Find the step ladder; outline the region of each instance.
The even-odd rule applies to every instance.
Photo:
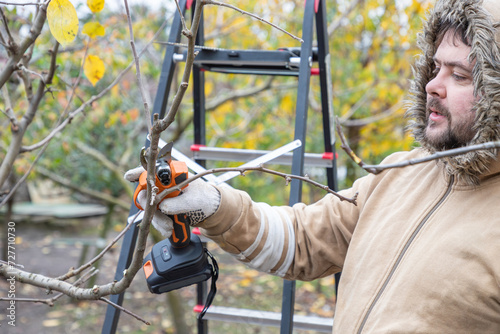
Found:
[[[295,175],[304,175],[304,165],[324,167],[326,171],[328,187],[337,190],[336,154],[334,145],[333,114],[331,102],[330,58],[328,43],[325,0],[305,0],[302,36],[303,42],[301,48],[285,48],[272,51],[201,49],[195,59],[192,72],[193,80],[194,135],[193,156],[199,164],[204,165],[206,160],[232,160],[247,161],[267,152],[258,150],[224,149],[206,147],[205,100],[205,72],[285,76],[296,76],[298,81],[294,139],[300,139],[303,145],[292,152],[277,159],[273,163],[291,165],[291,173]],[[233,321],[280,327],[281,334],[292,334],[293,328],[315,330],[321,332],[331,332],[333,319],[314,317],[294,316],[295,292],[295,281],[283,280],[282,311],[278,313],[224,307],[214,305],[209,308],[203,320],[198,320],[197,327],[198,333],[208,333],[208,320]],[[182,27],[180,14],[176,13],[173,20],[163,62],[160,80],[152,112],[159,114],[162,119],[166,111],[173,76],[176,65],[186,60],[186,54],[179,51]],[[318,75],[320,81],[324,147],[324,154],[305,153],[305,146],[309,90],[311,75]],[[116,280],[121,279],[124,271],[130,264],[138,232],[139,221],[132,226],[124,237],[115,275]],[[116,333],[120,311],[108,305],[103,326],[102,333]],[[302,185],[300,181],[293,179],[290,185],[289,206],[300,202],[302,195]],[[208,287],[205,282],[197,285],[197,312],[204,305]],[[193,14],[195,2],[191,0],[179,0],[179,5],[183,16],[189,8]],[[204,46],[203,18],[197,36],[196,45]],[[110,301],[122,306],[124,293],[117,295],[112,295]],[[129,218],[137,214],[137,209],[132,202]],[[316,46],[313,47],[314,28],[316,32]],[[335,278],[337,285],[339,276]],[[312,68],[313,63],[318,65]]]

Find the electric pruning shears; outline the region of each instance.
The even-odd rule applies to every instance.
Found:
[[[172,160],[172,153],[173,142],[170,142],[161,149],[158,155],[155,168],[155,185],[159,189],[158,193],[170,188],[177,186],[188,178],[188,169],[185,162]],[[188,216],[184,214],[169,216],[174,222],[172,234],[170,238],[173,247],[178,248],[186,247],[190,241],[190,224]],[[139,178],[139,182],[134,194],[134,203],[140,210],[144,210],[137,200],[140,191],[147,190],[147,171],[144,171]],[[175,190],[167,195],[166,198],[176,197],[180,195],[182,190],[188,186],[186,185],[179,190]],[[141,162],[145,167],[144,149],[141,152]]]
[[[202,282],[212,278],[211,288],[199,317],[201,319],[212,302],[216,292],[216,282],[218,275],[218,266],[216,260],[206,249],[197,235],[190,233],[189,217],[185,214],[170,216],[174,223],[172,236],[154,245],[151,251],[143,260],[143,268],[149,290],[158,294],[181,288],[189,285]],[[163,146],[159,153],[155,168],[155,184],[161,192],[166,189],[176,187],[188,178],[188,167],[197,173],[205,171],[205,169],[173,148],[173,143],[168,143]],[[241,167],[258,165],[274,159],[302,145],[299,139],[250,161]],[[138,185],[134,194],[134,202],[139,209],[144,210],[136,199],[141,191],[147,189],[147,173],[145,170],[140,176]],[[218,177],[209,174],[205,176],[215,184],[221,184],[235,176],[241,174],[238,172],[228,172]],[[166,197],[178,197],[187,185],[170,193]],[[147,166],[143,150],[141,154],[141,163],[146,170]],[[172,161],[173,156],[180,161]]]

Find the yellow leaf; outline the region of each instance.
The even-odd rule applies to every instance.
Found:
[[[97,56],[92,55],[88,55],[85,62],[84,67],[84,72],[86,76],[92,84],[93,86],[103,77],[105,70],[104,62]]]
[[[75,39],[78,32],[79,26],[76,10],[72,3],[67,0],[51,0],[47,9],[47,18],[50,30],[55,39],[63,46],[69,44]]]
[[[103,0],[87,0],[87,4],[90,9],[93,13],[99,12],[103,9],[105,1]]]
[[[98,22],[88,22],[83,26],[82,33],[88,35],[90,38],[94,38],[98,36],[104,36],[105,34],[105,28]]]

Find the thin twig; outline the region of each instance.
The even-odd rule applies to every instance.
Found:
[[[43,154],[48,146],[48,141],[41,149],[38,153],[35,159],[28,169],[25,173],[12,188],[9,192],[3,199],[0,203],[0,207],[1,207],[7,203],[7,202],[13,195],[19,187],[27,178],[28,177],[40,158],[41,158]]]
[[[239,8],[232,5],[216,1],[210,0],[202,0],[202,3],[208,5],[213,5],[230,8],[241,13],[242,14],[247,15],[262,22],[267,24],[280,31],[288,35],[301,43],[303,43],[303,39],[299,38],[276,25],[252,13],[243,10]]]
[[[73,184],[70,180],[52,172],[51,172],[43,167],[37,165],[36,171],[40,174],[57,183],[76,192],[108,203],[112,203],[116,205],[125,210],[128,210],[130,207],[130,202],[114,197],[111,195],[101,191],[94,190],[84,187],[80,184]],[[129,189],[128,185],[126,189]]]
[[[43,4],[43,5],[51,1],[49,0],[44,3],[36,2],[32,2],[20,3],[14,2],[0,1],[0,4],[4,5],[21,6],[28,6],[32,5],[35,6],[39,6]]]
[[[18,66],[19,69],[28,74],[34,75],[39,77],[43,84],[47,84],[45,82],[45,79],[42,74],[38,73],[34,71],[30,70],[23,65],[25,64],[19,63]]]
[[[100,300],[107,303],[112,306],[122,311],[127,314],[131,315],[132,316],[138,320],[146,324],[147,325],[151,325],[150,323],[134,313],[111,301],[103,297],[99,298],[99,300]]]
[[[9,93],[7,88],[7,84],[2,87],[2,94],[4,98],[5,108],[5,110],[0,110],[8,117],[10,122],[11,122],[11,128],[13,132],[17,132],[19,129],[19,124],[12,108],[12,106]]]
[[[327,186],[312,180],[309,177],[283,173],[263,167],[263,165],[253,167],[237,167],[215,168],[204,171],[193,176],[174,187],[166,189],[157,196],[157,203],[161,202],[168,194],[174,191],[181,190],[185,186],[193,181],[206,175],[210,174],[234,171],[239,172],[243,177],[247,171],[258,171],[279,176],[285,179],[286,186],[293,179],[301,180],[321,189],[336,196],[341,200],[357,205],[357,193],[351,198],[344,197]]]
[[[46,304],[50,306],[54,306],[54,302],[61,298],[65,294],[61,292],[55,295],[54,297],[45,299],[29,298],[8,298],[0,297],[0,301],[7,301],[26,302],[41,303]],[[73,283],[74,286],[79,286],[83,284],[88,281],[92,277],[94,276],[100,271],[95,268],[91,268],[88,272]]]
[[[135,46],[133,30],[131,17],[127,0],[124,0],[125,7],[126,11],[130,37],[130,43],[136,67],[136,74],[137,80],[143,103],[144,109],[144,113],[146,121],[147,126],[148,134],[150,134],[152,126],[151,117],[148,104],[146,100],[144,88],[142,84],[142,80],[140,66],[139,57],[136,50]]]
[[[8,24],[7,19],[2,8],[0,8],[0,15],[2,19],[3,25],[4,23],[4,28],[6,32],[9,39],[9,42],[5,41],[7,44],[6,48],[13,47],[15,48],[16,45],[13,37],[10,31]]]
[[[404,161],[399,163],[380,165],[370,165],[366,164],[364,165],[366,170],[372,170],[375,175],[387,169],[398,168],[419,164],[448,157],[458,156],[464,154],[475,151],[484,150],[489,150],[496,149],[500,148],[500,141],[493,141],[485,143],[462,147],[454,149],[443,151],[437,152],[428,156],[416,159],[412,159]]]
[[[87,42],[85,46],[83,58],[76,81],[71,86],[71,90],[69,99],[68,99],[65,107],[58,120],[57,125],[61,124],[66,117],[69,112],[72,100],[73,100],[77,89],[81,80],[87,58],[89,47],[90,37],[87,37]],[[57,42],[52,55],[53,60],[56,61],[55,56],[57,55],[59,43]]]
[[[370,173],[375,173],[375,170],[370,169],[366,169],[365,164],[355,153],[350,147],[345,136],[343,132],[339,121],[337,117],[335,122],[336,126],[336,129],[341,141],[341,147],[356,164]]]
[[[352,1],[349,7],[342,15],[343,16],[339,17],[335,20],[329,24],[327,30],[328,36],[330,36],[339,28],[341,24],[348,15],[349,17],[350,13],[364,0],[355,0],[357,1]]]
[[[403,98],[393,105],[388,109],[381,112],[375,113],[374,115],[360,119],[354,119],[342,121],[342,125],[349,127],[361,127],[375,122],[391,116],[403,105]]]
[[[178,0],[175,0],[175,2],[177,9],[179,15],[181,20],[182,26],[182,30],[188,30],[187,26],[186,25],[185,19],[179,4]]]
[[[127,194],[131,197],[133,196],[133,191],[131,190],[129,185],[130,183],[123,178],[123,173],[117,165],[112,161],[104,154],[100,151],[89,146],[81,142],[77,142],[76,146],[79,150],[88,155],[96,160],[115,175],[116,180],[121,184]]]
[[[122,237],[130,228],[133,224],[140,213],[140,211],[135,215],[130,222],[128,222],[124,229],[109,243],[99,254],[85,264],[76,269],[71,270],[67,273],[55,279],[64,281],[80,273],[84,270],[88,268],[103,257],[105,253],[107,253],[111,247],[119,241]]]
[[[366,164],[351,150],[338,121],[336,123],[337,132],[341,140],[341,147],[353,161],[366,171],[373,174],[378,174],[387,169],[400,168],[432,161],[444,158],[462,155],[470,152],[482,150],[491,150],[500,148],[500,141],[494,141],[452,149],[435,153],[421,158],[411,159],[396,163],[390,164],[372,165]]]

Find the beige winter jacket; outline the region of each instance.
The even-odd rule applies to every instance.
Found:
[[[358,206],[345,202],[330,194],[315,204],[308,206],[299,203],[293,207],[270,208],[261,203],[254,203],[245,192],[221,188],[221,204],[219,210],[201,225],[203,233],[215,241],[225,250],[260,270],[276,273],[291,253],[293,258],[283,276],[288,279],[310,280],[342,271],[334,324],[334,333],[500,333],[500,162],[493,163],[488,174],[481,177],[481,186],[466,185],[445,174],[442,164],[430,162],[386,171],[376,176],[372,175],[359,179],[351,189],[341,192],[349,198],[358,192]],[[416,158],[425,154],[423,150],[417,149],[411,152],[394,154],[383,162],[388,163]],[[283,231],[287,230],[287,220],[293,228],[294,234],[270,232],[272,225],[283,225]],[[281,247],[264,256],[268,236]],[[272,261],[271,270],[265,270],[266,263]],[[275,235],[286,236],[281,243]],[[294,238],[290,245],[288,237]]]

